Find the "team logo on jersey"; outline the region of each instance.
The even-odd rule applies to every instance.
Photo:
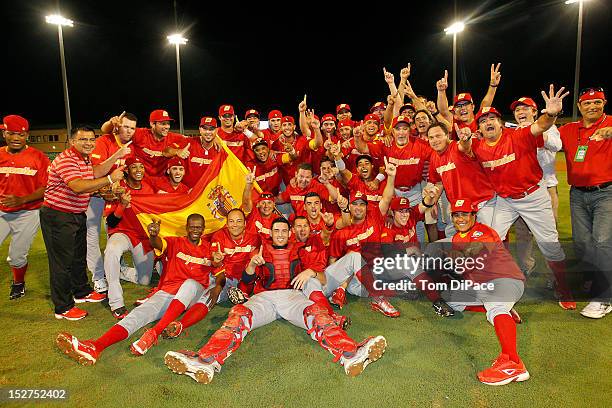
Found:
[[[216,185],[211,191],[208,195],[208,199],[212,201],[207,204],[207,205],[213,217],[218,220],[223,221],[228,214],[231,209],[238,207],[238,204],[227,189],[226,189],[221,185]]]
[[[477,238],[482,236],[483,234],[483,232],[479,231],[475,231],[472,235],[471,237],[473,238]]]

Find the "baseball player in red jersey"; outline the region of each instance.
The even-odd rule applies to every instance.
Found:
[[[126,158],[127,174],[126,179],[120,184],[125,190],[118,202],[106,204],[105,212],[109,236],[104,253],[104,268],[108,285],[108,299],[112,315],[117,319],[123,319],[129,311],[125,308],[120,278],[142,285],[150,284],[154,261],[154,254],[146,234],[130,206],[131,196],[139,194],[154,194],[155,192],[152,186],[144,180],[145,176],[144,164],[140,158],[133,156]],[[122,256],[125,251],[131,252],[134,263],[134,268],[122,267],[120,261]]]
[[[444,291],[443,296],[454,310],[463,311],[484,312],[489,322],[493,325],[501,347],[501,352],[490,367],[478,373],[479,382],[489,385],[503,385],[513,382],[529,380],[529,374],[517,353],[516,326],[522,320],[512,307],[522,296],[524,289],[524,276],[503,244],[495,230],[488,226],[477,222],[474,208],[469,200],[460,198],[451,202],[452,219],[458,233],[452,238],[453,249],[449,255],[454,258],[474,259],[473,268],[466,268],[462,275],[464,285],[470,284],[474,286],[465,286],[458,290]]]
[[[200,143],[194,142],[189,146],[189,157],[186,159],[185,174],[183,181],[191,189],[208,169],[208,167],[219,153],[219,148],[215,144],[215,131],[217,127],[217,119],[205,116],[200,119],[199,131],[200,135],[199,139]]]
[[[7,261],[11,269],[13,276],[9,297],[10,301],[25,296],[25,276],[28,265],[27,257],[32,241],[40,226],[39,209],[41,207],[50,163],[48,158],[41,152],[27,145],[29,133],[29,122],[24,118],[17,115],[8,115],[3,118],[2,128],[6,146],[0,148],[0,245],[11,235]]]
[[[241,207],[245,214],[248,214],[246,221],[246,230],[251,233],[259,234],[262,239],[266,239],[270,238],[270,227],[273,220],[277,217],[274,213],[275,208],[274,201],[275,196],[272,192],[264,191],[258,195],[255,201],[255,210],[253,207],[253,184],[256,177],[252,171],[246,175],[246,182]]]
[[[276,195],[278,194],[281,182],[281,169],[285,166],[290,166],[294,157],[289,153],[271,152],[267,141],[263,138],[259,138],[251,144],[255,158],[245,162],[245,166],[252,171],[255,170],[255,179],[259,185],[263,190],[272,192]]]
[[[131,311],[126,317],[97,339],[81,341],[74,336],[65,332],[59,333],[56,339],[56,345],[62,352],[83,365],[93,365],[107,347],[126,339],[141,328],[154,321],[159,320],[155,326],[145,332],[141,338],[133,343],[130,348],[133,354],[140,356],[146,353],[157,341],[158,337],[170,322],[177,318],[182,312],[199,303],[204,303],[207,309],[212,308],[219,293],[219,288],[212,288],[210,276],[214,269],[222,264],[223,256],[218,252],[212,251],[208,242],[201,237],[204,231],[204,218],[199,214],[192,214],[187,219],[186,225],[187,237],[167,237],[163,239],[159,237],[159,223],[149,224],[150,245],[160,254],[165,253],[169,260],[159,289],[147,302]]]
[[[222,105],[219,109],[219,120],[221,124],[221,127],[217,128],[217,135],[225,142],[227,146],[241,161],[245,162],[250,157],[247,151],[249,148],[249,138],[244,134],[242,126],[235,126],[235,116],[234,107],[231,105]]]
[[[304,215],[304,196],[310,192],[316,192],[324,201],[335,201],[336,197],[336,192],[332,187],[328,188],[318,181],[313,179],[313,170],[310,163],[300,163],[295,174],[295,186],[289,184],[287,189],[278,195],[275,200],[275,204],[290,203],[296,215]]]
[[[337,105],[336,110],[336,116],[338,121],[348,120],[352,120],[352,114],[350,105],[342,103],[342,104]]]
[[[227,319],[198,352],[168,352],[165,356],[165,362],[168,368],[178,374],[187,375],[200,383],[210,383],[228,357],[238,349],[247,334],[253,330],[276,320],[280,317],[296,326],[304,329],[323,347],[334,355],[334,361],[339,361],[348,376],[358,376],[370,363],[379,359],[383,354],[386,347],[386,339],[381,336],[366,339],[359,344],[349,337],[336,323],[325,308],[307,299],[302,292],[293,290],[291,283],[294,277],[305,269],[299,257],[299,250],[303,244],[289,242],[289,222],[279,217],[272,225],[272,241],[261,246],[259,252],[253,256],[243,272],[242,279],[247,282],[256,282],[255,293],[245,304],[235,306],[231,309]]]
[[[379,121],[382,125],[384,117],[384,113],[386,109],[386,106],[384,102],[376,102],[370,109],[370,113],[375,115],[379,117]]]
[[[186,173],[185,168],[184,161],[177,157],[173,157],[168,161],[167,166],[166,175],[163,177],[154,177],[148,178],[148,182],[152,186],[155,193],[160,194],[176,193],[181,194],[187,194],[190,190],[190,188],[182,182]]]
[[[497,193],[495,213],[492,226],[503,239],[511,226],[519,216],[526,222],[555,277],[561,307],[565,309],[576,309],[576,304],[573,300],[565,279],[565,255],[559,242],[549,194],[541,183],[543,174],[537,159],[537,148],[544,143],[542,134],[552,126],[562,108],[562,100],[568,93],[563,94],[563,87],[556,94],[551,84],[548,96],[541,92],[546,103],[545,113],[529,127],[513,130],[503,128],[500,113],[494,108],[482,108],[475,117],[483,138],[479,140],[471,137],[471,131],[467,128],[457,129],[460,139],[460,149],[469,157],[475,158],[484,169]]]
[[[339,198],[341,195],[348,196],[348,192],[344,186],[339,181],[335,176],[339,173],[336,167],[334,160],[328,156],[324,156],[321,161],[319,173],[319,180],[324,180],[328,182],[335,191]],[[330,212],[334,214],[334,216],[340,216],[341,212],[336,204],[329,202],[324,202],[323,210],[326,212]]]
[[[573,240],[577,257],[595,266],[595,275],[591,290],[592,301],[580,312],[583,316],[591,318],[602,318],[612,311],[612,243],[612,228],[610,215],[612,211],[612,159],[612,118],[603,112],[607,101],[602,88],[589,88],[579,93],[578,108],[583,119],[566,125],[559,128],[567,165],[568,183],[572,186],[570,192],[570,204]]]
[[[449,139],[449,130],[444,124],[436,123],[429,127],[427,134],[431,148],[434,152],[430,158],[429,181],[445,191],[449,203],[461,197],[470,199],[478,211],[477,216],[478,222],[492,226],[495,207],[495,191],[484,170],[477,161],[467,157],[459,151],[458,143]],[[454,225],[448,223],[445,234],[448,239],[455,234]]]
[[[271,110],[268,115],[268,128],[262,130],[263,136],[267,141],[270,146],[280,137],[281,133],[281,120],[283,116],[281,111],[277,110]]]
[[[101,223],[105,205],[104,199],[97,194],[93,194],[90,199],[88,208],[86,212],[87,220],[87,267],[92,273],[92,279],[94,286],[94,290],[99,293],[105,293],[108,289],[104,269],[104,263],[101,252],[99,239],[101,230]],[[134,114],[127,112],[123,112],[122,114],[110,120],[112,126],[110,132],[97,138],[95,147],[90,157],[93,165],[99,165],[107,160],[119,150],[125,146],[127,147],[131,142],[137,126],[137,118]],[[115,166],[120,166],[125,164],[125,156],[115,161]],[[126,149],[126,156],[131,154],[131,149]]]

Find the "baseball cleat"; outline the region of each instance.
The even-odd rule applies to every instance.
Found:
[[[496,386],[501,385],[505,385],[511,382],[520,382],[528,380],[530,376],[522,361],[517,363],[509,359],[508,355],[502,353],[493,363],[491,367],[478,373],[477,377],[480,382],[487,385],[492,385]]]
[[[388,317],[396,318],[400,316],[400,312],[384,297],[380,296],[381,297],[376,297],[372,299],[371,306],[372,309],[379,312]]]
[[[153,345],[157,344],[158,337],[156,332],[152,329],[148,329],[150,330],[146,330],[139,340],[135,341],[130,347],[131,353],[137,356],[141,356],[145,354]]]
[[[358,348],[353,356],[349,357],[342,356],[340,361],[344,368],[346,374],[351,377],[354,377],[362,373],[369,364],[376,361],[381,358],[385,351],[387,344],[386,339],[382,336],[378,336],[374,337],[371,337],[365,340]]]
[[[566,302],[562,301],[559,301],[558,303],[561,308],[565,310],[575,310],[577,306],[576,303],[577,302],[570,301]]]
[[[91,340],[80,341],[74,336],[66,332],[60,332],[56,339],[56,345],[63,353],[80,364],[85,366],[94,365],[99,357],[99,353]]]
[[[25,294],[25,282],[15,283],[14,281],[11,285],[10,293],[9,298],[10,300],[14,300],[24,296]]]
[[[602,318],[612,311],[612,306],[611,304],[593,301],[588,304],[588,305],[584,307],[580,313],[582,316],[595,319],[599,319]]]
[[[74,298],[75,303],[98,303],[103,301],[107,298],[105,294],[98,293],[94,291],[93,291],[86,296],[81,298]]]
[[[165,354],[164,361],[166,366],[173,372],[180,375],[187,375],[199,383],[207,384],[212,381],[215,371],[220,371],[221,366],[216,361],[211,364],[204,363],[199,360],[197,353],[188,351],[181,351],[177,352],[169,351]]]
[[[518,312],[513,308],[509,312],[515,323],[516,324],[520,324],[522,323],[522,319]]]
[[[167,339],[171,339],[179,337],[182,333],[183,331],[183,327],[181,322],[179,321],[173,321],[164,329],[162,333],[162,337]]]
[[[80,309],[76,307],[74,307],[61,314],[55,313],[55,318],[58,319],[65,319],[71,321],[75,321],[80,320],[84,318],[88,315],[88,312],[84,310]]]
[[[344,288],[337,288],[337,289],[333,291],[332,295],[329,297],[329,301],[331,305],[335,306],[341,309],[346,305],[346,292]]]
[[[236,287],[229,287],[227,291],[228,298],[233,305],[242,304],[249,300],[249,296],[245,294],[242,290]]]
[[[444,317],[449,317],[454,316],[454,311],[444,300],[440,299],[433,302],[432,307],[437,315]]]
[[[123,306],[111,311],[112,316],[116,319],[119,320],[120,320],[126,317],[129,313],[129,312],[125,306]]]

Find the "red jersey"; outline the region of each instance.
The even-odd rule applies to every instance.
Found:
[[[453,118],[453,123],[451,127],[451,131],[450,138],[452,140],[458,140],[458,137],[455,130],[454,125],[456,123],[460,129],[467,127],[471,130],[472,133],[478,131],[478,124],[476,120],[474,120],[469,124],[466,123],[461,121],[457,121]]]
[[[353,174],[347,185],[347,188],[350,192],[351,197],[360,195],[365,197],[368,202],[368,214],[374,214],[374,216],[380,215],[379,203],[382,199],[382,194],[386,186],[386,181],[380,182],[377,189],[373,190],[369,188],[365,181],[355,174]]]
[[[166,169],[167,158],[163,156],[163,152],[167,147],[180,148],[185,146],[187,139],[181,135],[176,133],[170,132],[160,140],[156,139],[153,135],[151,129],[145,128],[137,128],[132,139],[134,143],[129,147],[133,147],[134,154],[142,160],[145,168],[147,176],[162,176]]]
[[[352,224],[342,229],[334,231],[331,237],[330,250],[329,257],[339,258],[348,252],[357,252],[361,253],[363,245],[369,243],[380,243],[381,239],[381,234],[384,227],[384,220],[379,210],[378,213],[372,212],[368,214],[363,222],[359,224]]]
[[[467,268],[463,274],[464,278],[480,283],[490,281],[499,278],[510,278],[525,281],[525,277],[504,245],[496,231],[489,226],[476,222],[472,228],[464,233],[457,232],[452,239],[454,249],[460,250],[464,250],[469,243],[479,242],[485,245],[481,252],[466,259],[473,259],[474,263],[472,268]]]
[[[323,273],[327,265],[327,250],[320,236],[321,235],[311,235],[303,245],[299,252],[300,260],[302,264],[303,270],[310,269],[318,273]]]
[[[420,212],[418,204],[412,207],[411,207],[408,220],[406,226],[399,226],[394,223],[390,228],[385,228],[380,240],[385,243],[418,243],[416,232],[416,223],[419,221],[424,221],[424,214]]]
[[[399,189],[409,189],[422,181],[423,170],[425,163],[430,160],[432,150],[428,143],[422,140],[409,137],[408,142],[405,146],[400,147],[394,144],[390,147],[386,147],[383,143],[369,143],[368,146],[371,155],[381,158],[386,156],[388,161],[397,166],[397,174],[395,180],[395,187]]]
[[[496,192],[503,198],[519,195],[540,182],[543,177],[543,173],[537,158],[537,147],[543,147],[543,139],[542,135],[535,137],[531,132],[530,127],[512,129],[504,128],[500,137],[494,145],[487,143],[485,139],[473,139],[472,148],[477,160],[479,161]]]
[[[181,182],[175,187],[172,185],[168,176],[163,177],[152,177],[148,178],[148,182],[149,182],[153,189],[155,194],[164,194],[173,193],[186,194],[190,191],[189,187]]]
[[[495,191],[485,172],[477,160],[470,158],[458,150],[458,145],[456,141],[451,141],[444,152],[440,153],[434,152],[431,157],[431,161],[428,180],[432,183],[442,182],[448,198],[451,203],[459,198],[469,198],[475,205],[490,199],[495,195]]]
[[[256,166],[256,180],[263,191],[268,191],[276,195],[278,194],[280,185],[282,180],[280,172],[280,168],[286,165],[283,160],[283,154],[270,151],[267,161],[262,163],[262,162],[256,159],[249,160],[245,165],[251,170]]]
[[[342,142],[343,147],[342,148],[343,160],[347,169],[355,174],[356,169],[356,165],[355,160],[362,154],[356,149],[354,138],[352,138],[347,141]]]
[[[254,208],[251,213],[247,216],[246,223],[246,230],[254,234],[259,234],[262,239],[271,239],[271,223],[278,217],[274,214],[271,214],[270,217],[266,218],[263,217],[258,209]]]
[[[117,136],[110,134],[104,134],[96,139],[95,147],[93,151],[90,155],[90,158],[93,165],[99,165],[105,161],[120,149],[123,145]],[[125,158],[121,158],[115,162],[114,166],[119,166],[125,164]]]
[[[41,188],[44,188],[47,184],[50,162],[46,155],[34,148],[26,146],[23,150],[15,154],[9,153],[7,147],[0,148],[0,197],[8,195],[14,195],[20,197],[28,195]],[[23,204],[17,207],[6,207],[0,203],[0,211],[5,212],[14,212],[24,210],[30,210],[40,208],[43,202],[43,198],[38,200]]]
[[[146,233],[136,215],[131,207],[124,209],[123,214],[119,223],[114,227],[110,227],[107,223],[107,228],[109,236],[118,233],[122,233],[128,237],[133,246],[136,246],[142,242],[144,251],[146,253],[152,250],[147,233]],[[119,184],[123,187],[133,196],[137,195],[154,194],[155,192],[152,186],[143,179],[140,190],[130,188],[123,179]],[[104,216],[107,217],[115,212],[116,209],[121,205],[119,201],[114,201],[105,205]]]
[[[604,114],[601,118],[590,127],[586,128],[583,121],[569,123],[559,128],[567,165],[568,181],[569,185],[580,187],[595,186],[612,181],[612,140],[610,139],[599,141],[588,140],[598,129],[612,126],[612,118]],[[576,161],[576,154],[579,146],[587,146],[587,150],[583,161]]]
[[[210,276],[214,271],[212,264],[212,255],[209,242],[205,240],[201,240],[199,244],[195,245],[189,241],[187,237],[167,237],[163,239],[163,251],[166,256],[166,262],[163,275],[159,285],[159,289],[171,294],[176,294],[182,284],[188,279],[194,279],[206,289],[210,283]]]
[[[258,234],[245,231],[242,239],[234,240],[230,235],[226,226],[220,230],[214,233],[211,238],[211,250],[216,251],[217,249],[225,255],[224,262],[226,277],[232,279],[240,279],[244,270],[250,261],[252,256],[252,252],[259,248],[261,240]]]
[[[305,215],[304,206],[304,196],[310,192],[316,192],[321,198],[321,202],[329,202],[329,193],[326,187],[316,180],[313,179],[309,186],[303,189],[289,185],[285,191],[280,194],[280,198],[285,202],[290,202],[296,216]]]
[[[270,128],[266,128],[266,129],[260,131],[263,133],[263,137],[267,142],[269,146],[273,146],[272,145],[280,136],[282,134],[280,130],[276,133],[271,130]]]
[[[234,130],[230,133],[227,132],[221,128],[217,128],[217,133],[220,138],[225,141],[227,146],[241,161],[245,162],[249,157],[247,150],[250,150],[250,143],[248,138],[243,132],[239,132]]]
[[[204,148],[199,140],[192,138],[193,140],[189,148],[190,154],[185,164],[185,175],[182,182],[191,188],[192,188],[207,170],[209,166],[218,155],[220,153],[213,147],[206,149]]]
[[[281,176],[286,186],[289,186],[291,180],[296,174],[298,164],[302,162],[310,162],[311,145],[309,140],[305,137],[296,135],[293,144],[297,159],[292,162],[281,167]],[[285,152],[283,143],[286,141],[284,136],[280,136],[275,143],[272,143],[271,150],[279,152]],[[312,171],[316,173],[316,170]]]

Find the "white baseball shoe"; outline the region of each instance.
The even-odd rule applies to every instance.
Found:
[[[387,344],[386,339],[382,336],[377,336],[366,339],[360,346],[352,357],[346,357],[342,356],[340,360],[341,363],[344,367],[345,373],[349,376],[354,377],[362,373],[369,364],[376,361],[381,358],[385,351]]]
[[[180,375],[186,375],[192,378],[199,383],[207,384],[212,381],[215,371],[220,371],[221,367],[219,363],[215,361],[211,364],[204,363],[199,360],[197,353],[193,352],[185,351],[176,352],[172,351],[168,351],[165,355],[164,360],[166,366],[173,372]]]
[[[582,315],[589,318],[598,319],[602,318],[609,313],[612,312],[612,305],[610,304],[595,301],[591,301],[587,306],[586,305],[580,313]]]
[[[108,284],[106,279],[102,278],[94,281],[94,291],[98,293],[103,293],[108,291]]]

